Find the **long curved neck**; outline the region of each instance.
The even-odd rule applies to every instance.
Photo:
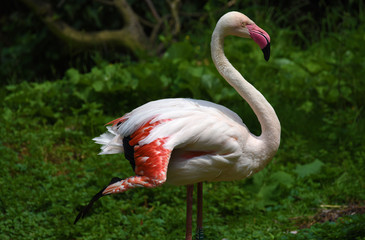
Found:
[[[260,136],[255,138],[260,141],[259,142],[263,144],[260,148],[265,151],[266,158],[272,158],[279,146],[280,142],[280,133],[281,129],[279,120],[273,108],[270,104],[260,92],[248,82],[243,77],[232,65],[225,56],[223,49],[224,37],[221,33],[219,28],[216,27],[213,33],[211,43],[211,53],[213,61],[218,71],[224,78],[247,102],[253,110],[257,117],[261,125],[262,132]]]

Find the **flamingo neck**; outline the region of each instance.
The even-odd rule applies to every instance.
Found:
[[[247,142],[248,145],[246,149],[251,151],[257,151],[258,156],[263,156],[259,160],[257,167],[259,171],[275,154],[280,144],[280,133],[281,129],[279,120],[272,106],[258,90],[247,81],[244,78],[232,65],[226,57],[223,50],[224,42],[224,36],[221,32],[219,26],[217,26],[213,33],[211,43],[211,53],[214,64],[221,75],[240,95],[250,106],[256,115],[261,125],[261,134],[258,138],[251,133],[251,142]]]

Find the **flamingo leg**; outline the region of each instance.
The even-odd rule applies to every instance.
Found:
[[[102,197],[106,195],[103,194],[104,190],[108,188],[108,186],[113,185],[113,184],[122,180],[121,178],[115,177],[113,178],[112,178],[109,184],[109,185],[105,187],[96,194],[93,197],[90,201],[88,205],[84,206],[77,216],[74,222],[75,225],[81,217],[82,218],[83,218],[89,210],[90,210],[94,203],[95,202]]]
[[[186,240],[192,240],[192,211],[193,197],[193,193],[194,185],[187,185],[187,200],[186,219]]]
[[[201,182],[200,181],[197,185],[197,234],[196,239],[200,239],[199,240],[204,238],[203,227],[203,183]]]

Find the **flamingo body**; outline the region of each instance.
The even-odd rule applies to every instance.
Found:
[[[252,142],[255,138],[248,130],[238,115],[227,108],[207,101],[181,98],[182,99],[166,99],[150,102],[111,122],[112,126],[108,128],[109,132],[93,139],[98,143],[103,145],[101,154],[126,153],[125,149],[132,147],[134,152],[135,173],[139,176],[148,176],[159,179],[158,185],[165,182],[177,185],[183,185],[192,184],[203,181],[225,181],[241,179],[246,177],[254,171],[254,163],[251,152],[244,150],[245,143],[249,138]],[[116,189],[119,182],[112,187]],[[128,138],[128,142],[122,140]],[[123,142],[128,144],[127,148]]]
[[[260,123],[262,132],[260,136],[256,136],[250,132],[237,114],[223,106],[202,100],[180,98],[157,100],[145,104],[109,123],[108,132],[94,139],[96,143],[101,144],[101,154],[108,154],[123,153],[130,162],[136,175],[125,179],[113,178],[109,184],[93,197],[89,203],[79,214],[76,218],[75,223],[88,211],[96,200],[105,195],[122,192],[137,187],[156,187],[166,182],[175,185],[188,185],[188,202],[191,202],[192,184],[199,183],[200,189],[203,181],[227,181],[243,179],[265,167],[275,154],[280,144],[280,123],[274,110],[264,96],[247,81],[243,77],[230,63],[223,53],[224,39],[227,35],[233,35],[254,40],[262,50],[267,61],[270,56],[270,36],[245,15],[238,12],[229,12],[220,18],[212,34],[211,47],[212,59],[218,71],[222,76],[250,106],[256,115]],[[191,222],[191,204],[188,204],[187,222]],[[198,211],[199,224],[201,228],[201,211]],[[187,232],[187,239],[191,238],[191,227]],[[203,191],[199,190],[199,197]]]

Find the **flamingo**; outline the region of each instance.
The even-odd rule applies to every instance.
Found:
[[[84,216],[96,200],[105,195],[120,193],[138,187],[154,188],[165,183],[176,185],[187,185],[187,214],[186,239],[191,239],[192,235],[191,230],[192,200],[193,184],[198,183],[198,231],[202,231],[202,181],[228,181],[244,179],[263,169],[273,157],[277,151],[280,143],[280,136],[281,128],[279,120],[272,106],[258,90],[242,77],[240,73],[233,67],[224,54],[223,47],[224,38],[229,35],[253,39],[262,50],[266,61],[270,58],[270,36],[245,15],[235,11],[224,14],[218,21],[212,35],[211,42],[211,51],[212,59],[219,73],[240,95],[251,107],[259,120],[261,127],[261,135],[257,136],[251,133],[237,114],[225,107],[208,101],[182,98],[163,99],[149,102],[139,107],[119,118],[107,123],[107,132],[93,139],[97,143],[102,145],[100,154],[112,154],[123,153],[133,167],[135,175],[125,179],[113,178],[108,185],[95,195],[87,206],[83,208],[75,219],[75,223]]]

